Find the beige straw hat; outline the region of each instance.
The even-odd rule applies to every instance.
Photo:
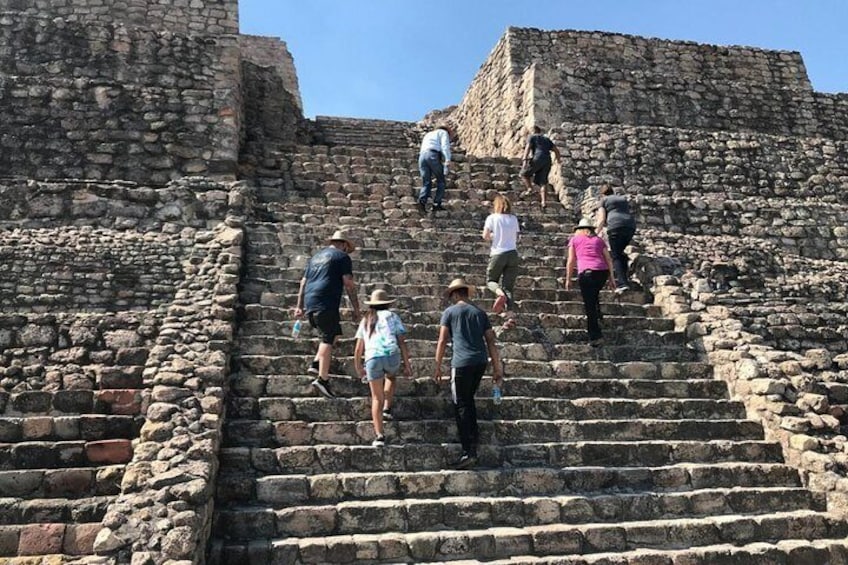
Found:
[[[473,296],[475,290],[474,286],[467,283],[464,278],[460,277],[452,280],[450,284],[445,291],[445,295],[449,296],[452,292],[461,288],[468,288],[469,296]]]
[[[364,304],[370,306],[376,306],[393,304],[395,301],[394,299],[390,299],[388,294],[385,290],[381,289],[377,289],[372,292],[369,300],[364,301]]]
[[[343,241],[347,243],[350,247],[350,252],[352,252],[356,249],[356,245],[349,235],[345,232],[341,230],[336,230],[333,234],[328,240],[330,242],[339,241]]]

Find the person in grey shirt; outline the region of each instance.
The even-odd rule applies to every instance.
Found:
[[[596,233],[600,234],[602,229],[606,228],[607,237],[613,264],[616,287],[616,292],[620,293],[629,289],[628,275],[629,259],[624,249],[629,245],[636,231],[636,224],[635,219],[631,212],[628,200],[624,195],[616,194],[610,186],[605,185],[600,188],[600,199],[596,217]]]
[[[443,313],[440,324],[440,332],[436,350],[434,378],[438,384],[442,381],[442,363],[447,345],[450,340],[453,346],[451,378],[452,399],[455,406],[456,421],[463,454],[452,467],[459,469],[469,469],[477,464],[477,446],[479,439],[476,408],[474,397],[490,360],[493,368],[493,382],[500,387],[503,380],[502,368],[493,330],[486,313],[468,300],[475,289],[460,277],[452,281],[445,293],[452,303]]]

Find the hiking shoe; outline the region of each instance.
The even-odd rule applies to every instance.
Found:
[[[422,214],[426,214],[427,210],[426,203],[422,202],[419,201],[417,205],[418,207],[418,211]]]
[[[629,286],[625,285],[621,286],[617,286],[614,292],[619,295],[630,290]]]
[[[441,203],[436,203],[432,208],[432,212],[443,211],[445,211],[445,209]]]
[[[319,373],[319,362],[314,360],[313,360],[310,365],[311,366],[307,369],[307,373],[310,374],[318,375]]]
[[[391,421],[394,419],[392,413],[390,409],[384,409],[382,413],[383,419],[385,421]]]
[[[371,445],[374,447],[381,447],[386,445],[385,435],[377,435],[375,439],[373,440]]]
[[[470,469],[477,465],[477,459],[476,455],[469,454],[464,452],[461,457],[452,465],[453,468],[459,470]]]
[[[329,384],[329,380],[324,380],[317,378],[310,384],[319,391],[320,394],[327,398],[335,398],[335,396],[331,390]]]
[[[603,345],[603,338],[601,337],[590,341],[589,345],[594,348],[599,347]]]

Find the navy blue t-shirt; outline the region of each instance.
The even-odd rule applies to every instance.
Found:
[[[339,309],[344,286],[343,275],[352,275],[352,262],[349,255],[334,247],[330,246],[316,253],[309,261],[304,274],[306,281],[304,292],[304,302],[306,312],[313,312]]]
[[[547,137],[541,134],[534,134],[529,138],[528,143],[533,154],[533,161],[551,160],[550,153],[554,147],[553,142]]]
[[[455,368],[471,366],[488,363],[488,352],[484,335],[491,326],[487,314],[479,308],[469,303],[459,303],[451,306],[444,311],[439,325],[448,327],[451,335],[453,352],[451,366]]]

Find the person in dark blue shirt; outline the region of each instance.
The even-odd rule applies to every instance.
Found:
[[[329,246],[321,250],[310,258],[301,281],[295,312],[295,317],[299,319],[306,313],[312,327],[318,329],[322,336],[320,345],[308,372],[319,376],[311,383],[324,397],[333,398],[328,378],[333,346],[338,336],[342,334],[339,312],[343,290],[346,290],[354,312],[355,321],[359,321],[360,313],[356,287],[352,272],[352,262],[349,254],[355,250],[355,245],[349,237],[341,231],[336,231],[329,240]]]
[[[477,462],[477,446],[479,439],[476,408],[474,397],[490,359],[493,367],[493,382],[500,386],[503,380],[502,368],[493,330],[486,313],[468,300],[474,288],[459,277],[452,281],[445,293],[453,304],[444,311],[440,323],[440,332],[436,350],[434,378],[438,384],[442,381],[442,363],[448,341],[452,341],[451,378],[452,397],[455,407],[456,419],[462,450],[461,458],[452,466],[458,469],[473,468]]]
[[[548,178],[552,165],[551,151],[558,162],[560,158],[560,152],[551,139],[544,135],[540,127],[534,125],[533,132],[527,142],[523,158],[521,174],[527,190],[522,195],[526,197],[532,195],[532,184],[539,185],[542,209],[546,208],[546,190],[549,185]]]

